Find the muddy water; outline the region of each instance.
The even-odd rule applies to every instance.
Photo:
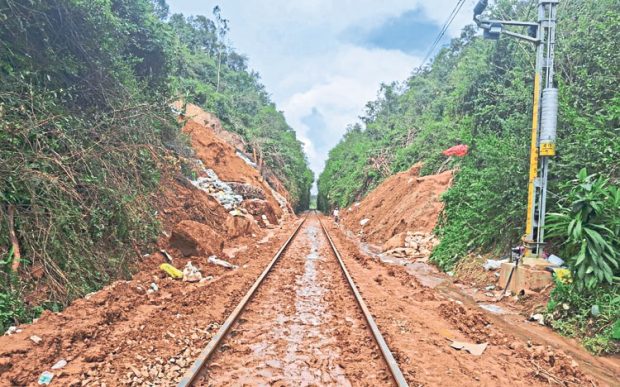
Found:
[[[389,385],[390,381],[387,371],[363,318],[348,287],[316,219],[311,218],[306,223],[283,257],[270,274],[224,343],[211,361],[207,373],[203,376],[202,385],[292,385],[299,386],[332,385],[344,386],[359,385]]]

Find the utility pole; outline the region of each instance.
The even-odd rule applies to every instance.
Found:
[[[543,258],[544,236],[549,162],[556,152],[556,141],[558,110],[558,89],[554,87],[554,53],[556,36],[557,8],[560,0],[538,0],[538,21],[530,22],[482,19],[482,15],[488,4],[488,0],[480,0],[474,9],[474,20],[478,26],[484,30],[485,39],[499,40],[501,34],[517,38],[534,44],[536,48],[536,58],[531,141],[530,146],[530,165],[528,187],[528,197],[525,233],[522,239],[526,250],[525,257]],[[505,29],[505,25],[521,28],[527,28],[527,35]]]

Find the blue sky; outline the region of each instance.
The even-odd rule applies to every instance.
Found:
[[[322,171],[329,149],[336,145],[344,133],[348,124],[357,122],[367,101],[375,99],[381,83],[405,80],[420,63],[455,4],[457,0],[226,0],[215,1],[195,0],[167,0],[172,12],[180,12],[186,15],[210,15],[214,6],[219,5],[225,18],[229,19],[230,32],[228,38],[237,51],[248,56],[250,67],[261,74],[262,81],[278,106],[303,143],[311,166],[317,176]],[[470,22],[476,0],[467,0],[447,34],[448,38],[458,36],[461,28]]]

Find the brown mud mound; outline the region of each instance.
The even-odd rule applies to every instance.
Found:
[[[205,111],[198,106],[190,103],[185,104],[181,101],[177,101],[172,104],[172,108],[179,112],[181,119],[193,121],[210,129],[220,138],[235,148],[245,152],[246,150],[246,143],[240,135],[226,131],[223,127],[219,119],[213,114]]]
[[[192,121],[183,128],[191,137],[194,150],[206,168],[212,169],[224,180],[240,183],[234,187],[248,200],[258,201],[252,215],[228,210],[211,195],[195,186],[177,171],[168,170],[162,178],[160,190],[152,199],[161,223],[162,232],[155,246],[145,247],[135,246],[137,272],[130,281],[117,281],[97,292],[75,301],[60,313],[44,312],[38,321],[20,326],[21,333],[0,337],[0,386],[33,386],[43,371],[54,372],[53,385],[71,386],[90,385],[174,385],[214,332],[260,273],[265,265],[287,235],[292,224],[283,224],[266,237],[257,220],[265,217],[277,224],[282,215],[282,205],[256,169],[241,159],[234,148],[208,128]],[[203,281],[190,283],[168,277],[158,266],[170,260],[181,271],[189,262],[202,273]],[[210,254],[228,260],[236,269],[224,268],[209,261]],[[68,365],[56,370],[50,369],[59,360],[67,361]],[[235,249],[232,257],[223,253]]]
[[[398,234],[408,231],[432,232],[443,206],[440,200],[440,196],[450,186],[453,174],[451,170],[435,175],[420,177],[421,164],[416,164],[409,170],[390,177],[375,189],[361,202],[341,211],[344,223],[349,230],[363,233],[366,241],[381,244]]]
[[[282,206],[265,180],[257,169],[247,163],[240,157],[236,153],[235,148],[218,137],[215,132],[204,126],[193,121],[188,121],[182,130],[190,136],[192,146],[195,150],[197,156],[207,168],[212,169],[222,181],[237,183],[235,187],[246,191],[251,190],[255,193],[251,197],[256,198],[258,191],[270,205],[278,218],[281,218],[283,214]]]

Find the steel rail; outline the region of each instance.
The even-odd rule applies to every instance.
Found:
[[[177,387],[185,387],[190,386],[195,382],[209,359],[213,354],[247,305],[254,295],[261,284],[297,234],[306,220],[305,217],[296,228],[287,240],[276,253],[268,265],[245,295],[241,301],[225,321],[218,331],[198,357],[190,368],[186,372]]]
[[[374,339],[379,347],[384,358],[389,368],[394,380],[399,387],[406,387],[408,384],[393,355],[384,339],[367,306],[348,271],[344,262],[332,239],[323,223],[319,217],[319,222],[326,237],[337,259],[358,304],[362,310],[365,318],[371,330]]]

